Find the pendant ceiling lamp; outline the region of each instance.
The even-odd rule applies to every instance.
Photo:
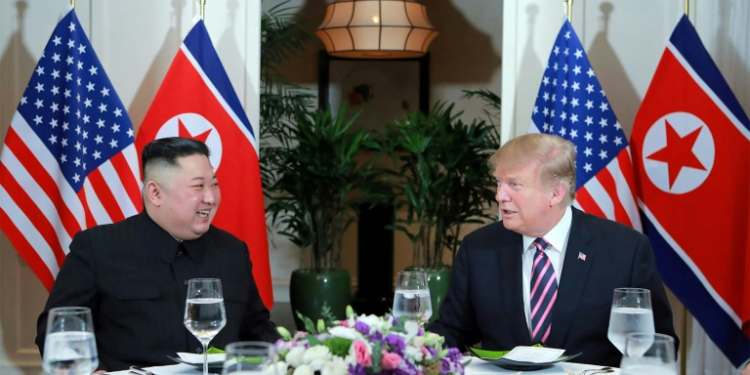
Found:
[[[438,33],[427,18],[425,6],[412,0],[341,0],[327,5],[325,19],[315,33],[323,42],[329,54],[336,57],[370,59],[391,59],[420,57],[426,53],[429,45]]]

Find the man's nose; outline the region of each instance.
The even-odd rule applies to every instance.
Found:
[[[499,185],[497,189],[496,195],[495,197],[497,202],[504,202],[509,200],[509,197],[507,193],[505,185]]]
[[[205,194],[204,195],[204,202],[207,203],[211,204],[215,203],[215,194],[212,189],[207,189]]]

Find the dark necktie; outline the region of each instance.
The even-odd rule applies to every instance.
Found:
[[[544,252],[550,244],[544,239],[539,237],[534,240],[533,245],[536,247],[531,274],[530,295],[530,307],[531,335],[533,343],[544,343],[547,339],[551,330],[552,310],[557,294],[558,285],[551,261]]]

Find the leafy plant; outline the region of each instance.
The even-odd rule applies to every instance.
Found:
[[[375,179],[380,172],[373,167],[374,159],[362,164],[357,162],[359,155],[368,150],[379,149],[378,143],[372,140],[370,134],[364,131],[350,131],[351,126],[358,115],[345,119],[347,106],[342,104],[335,118],[329,109],[298,115],[296,127],[288,129],[289,136],[280,140],[277,146],[267,146],[274,156],[273,164],[269,166],[273,173],[274,179],[267,189],[272,192],[269,196],[271,202],[266,209],[272,220],[283,228],[279,233],[289,237],[292,242],[303,249],[308,250],[307,267],[317,271],[339,268],[342,235],[356,217],[356,206],[370,197],[370,188],[375,185]],[[357,190],[362,192],[358,195],[352,194]]]
[[[483,120],[475,120],[466,125],[460,118],[461,113],[454,113],[452,104],[447,106],[443,103],[438,103],[425,115],[418,111],[388,127],[389,146],[400,180],[396,187],[396,199],[397,215],[393,229],[404,232],[413,244],[415,266],[430,269],[438,269],[444,267],[442,262],[444,249],[448,249],[454,257],[460,243],[460,233],[464,224],[495,220],[496,216],[487,212],[494,199],[494,182],[487,163],[488,155],[499,147],[499,136],[495,126]]]

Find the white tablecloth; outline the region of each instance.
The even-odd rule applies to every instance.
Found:
[[[471,362],[466,368],[465,375],[489,375],[516,374],[517,371],[506,370],[491,364],[478,358],[473,358]],[[541,370],[523,372],[523,374],[533,375],[537,374],[542,375],[547,375],[551,374],[558,375],[566,375],[562,367],[565,367],[575,371],[581,371],[587,369],[601,368],[602,366],[565,362],[555,364],[553,367]],[[146,368],[152,371],[156,375],[202,375],[202,370],[196,370],[194,367],[183,364],[152,367]],[[127,375],[129,371],[119,371],[107,373],[113,375]],[[609,375],[620,375],[619,369]]]
[[[471,362],[466,368],[465,375],[487,375],[491,374],[495,375],[506,374],[516,374],[517,371],[506,370],[478,358],[473,358]],[[602,366],[565,362],[556,364],[552,367],[546,369],[531,371],[525,371],[521,374],[536,375],[534,374],[545,375],[549,374],[560,375],[567,375],[563,369],[565,367],[575,371],[580,371],[588,369],[596,369],[604,367]],[[607,373],[610,375],[619,375],[620,373],[618,368],[615,372]]]

